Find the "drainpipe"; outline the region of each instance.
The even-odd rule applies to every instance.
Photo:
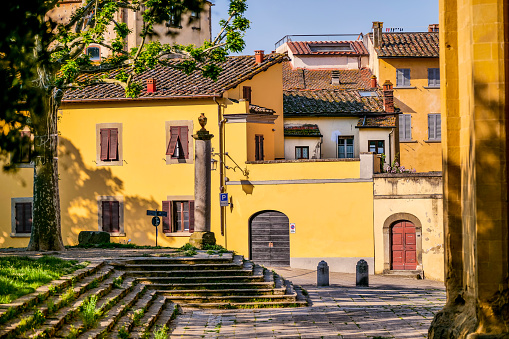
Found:
[[[224,181],[224,145],[223,140],[224,136],[223,129],[226,119],[222,119],[221,109],[221,105],[216,99],[216,97],[213,97],[213,101],[217,104],[218,110],[219,139],[219,169],[220,185],[219,189],[221,194],[225,192]],[[225,234],[225,207],[220,207],[220,215],[221,235],[224,236]],[[225,249],[226,247],[226,236],[225,238]]]

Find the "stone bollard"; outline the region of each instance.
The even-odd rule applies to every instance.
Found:
[[[329,286],[329,269],[328,264],[324,261],[323,260],[318,264],[317,269],[317,286]]]
[[[359,260],[356,266],[356,286],[361,287],[369,287],[369,268],[368,264],[365,260],[361,259],[362,260]]]

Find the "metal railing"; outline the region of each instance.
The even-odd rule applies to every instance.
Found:
[[[275,50],[280,46],[289,41],[326,41],[349,40],[361,40],[363,37],[363,32],[358,34],[328,34],[306,35],[287,35],[275,43]]]

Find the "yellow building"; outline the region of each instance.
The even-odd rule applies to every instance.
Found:
[[[369,52],[369,66],[381,83],[389,80],[394,86],[394,104],[402,113],[399,117],[399,151],[401,164],[418,172],[441,171],[442,165],[440,86],[438,25],[430,25],[429,32],[395,33],[383,33],[383,22],[373,22],[373,32],[365,36],[364,40]]]

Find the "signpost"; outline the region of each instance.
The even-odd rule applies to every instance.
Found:
[[[220,193],[220,207],[225,207],[229,206],[228,199],[228,193]]]
[[[294,233],[296,232],[296,228],[295,223],[290,223],[290,233]]]
[[[157,209],[155,210],[147,210],[147,215],[149,216],[153,216],[152,221],[152,225],[156,227],[156,248],[158,245],[158,241],[157,243],[158,237],[158,226],[159,226],[161,221],[160,219],[161,215],[163,217],[167,217],[167,212],[163,211],[158,211]]]

